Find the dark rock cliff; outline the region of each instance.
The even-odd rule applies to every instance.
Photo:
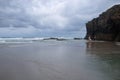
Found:
[[[102,13],[103,14],[100,14],[98,18],[95,18],[91,21],[90,21],[87,23],[86,24],[87,33],[85,39],[86,39],[90,38],[94,40],[98,40],[113,41],[120,41],[120,4],[118,5],[116,5],[109,9],[107,11]]]

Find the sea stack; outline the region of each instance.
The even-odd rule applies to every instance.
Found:
[[[99,15],[99,17],[95,18],[91,21],[90,21],[87,23],[86,24],[87,33],[85,39],[87,39],[91,38],[93,40],[97,40],[112,41],[119,41],[120,43],[120,4],[116,5],[115,5],[106,11]]]

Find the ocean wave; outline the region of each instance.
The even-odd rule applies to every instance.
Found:
[[[0,38],[0,43],[29,43],[43,40],[43,38]]]

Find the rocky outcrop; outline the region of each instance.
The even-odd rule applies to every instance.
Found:
[[[87,23],[86,24],[87,33],[85,38],[88,39],[90,38],[94,40],[99,40],[114,41],[120,41],[120,4],[118,5],[116,5],[109,9],[105,12],[104,12],[101,14],[100,15],[98,18],[95,18],[91,21],[90,21]]]

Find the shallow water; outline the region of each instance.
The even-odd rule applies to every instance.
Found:
[[[98,41],[94,42],[90,41],[83,41],[85,40],[78,41],[71,40],[67,41],[46,41],[27,43],[10,43],[4,44],[6,43],[0,44],[0,80],[120,80],[120,47],[119,43]]]

